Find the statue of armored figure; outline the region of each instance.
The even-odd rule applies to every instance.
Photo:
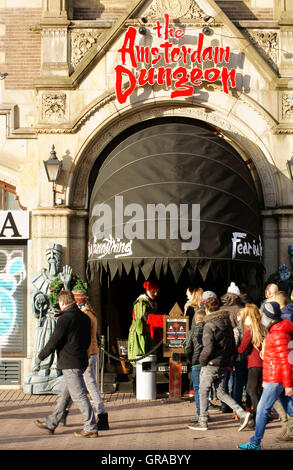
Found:
[[[35,371],[35,360],[38,355],[50,338],[55,328],[59,312],[54,307],[50,305],[49,299],[51,282],[59,276],[63,282],[64,289],[69,289],[70,283],[72,276],[72,269],[69,265],[64,266],[62,272],[60,272],[62,251],[62,246],[58,244],[53,244],[46,247],[46,257],[48,265],[48,269],[43,269],[32,277],[32,311],[37,320],[37,324],[35,332],[34,350],[32,360],[32,373],[25,378],[24,387],[24,392],[34,394],[58,394],[62,377],[61,373],[56,367],[57,360],[56,353],[52,354],[43,361],[41,363],[39,372]]]

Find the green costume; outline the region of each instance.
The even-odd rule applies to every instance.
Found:
[[[147,294],[143,294],[138,297],[134,303],[133,308],[133,318],[132,323],[130,327],[128,339],[128,359],[136,359],[136,356],[144,355],[152,349],[156,344],[150,333],[149,325],[146,323],[147,321],[148,314],[156,312],[157,308],[157,304],[149,298]],[[134,361],[133,366],[137,366]]]

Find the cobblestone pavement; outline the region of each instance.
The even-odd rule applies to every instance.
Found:
[[[58,396],[52,395],[27,395],[20,391],[0,391],[0,450],[105,450],[109,451],[122,450],[162,450],[166,451],[183,450],[195,451],[204,450],[235,450],[238,443],[247,442],[252,435],[251,431],[238,432],[238,422],[234,420],[231,414],[223,414],[218,410],[210,410],[211,420],[208,431],[195,431],[188,429],[189,420],[195,413],[195,404],[187,398],[177,402],[171,402],[166,397],[148,401],[138,401],[132,394],[119,392],[102,395],[109,415],[110,431],[100,431],[97,439],[78,438],[73,435],[74,431],[82,429],[82,420],[78,409],[74,405],[69,414],[66,427],[59,426],[53,435],[48,435],[33,424],[36,418],[44,419],[53,409]],[[262,446],[266,450],[293,450],[293,443],[277,443],[275,439],[281,428],[281,422],[276,420],[268,424]]]

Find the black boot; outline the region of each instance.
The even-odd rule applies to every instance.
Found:
[[[105,412],[98,415],[98,419],[97,426],[99,431],[102,430],[109,430],[108,417],[108,413]]]
[[[69,409],[66,409],[63,413],[62,417],[60,421],[60,425],[66,426],[66,421],[69,411]]]

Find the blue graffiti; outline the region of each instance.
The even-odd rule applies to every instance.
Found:
[[[0,273],[0,348],[2,348],[8,344],[11,335],[15,328],[17,313],[17,306],[14,295],[18,287],[26,277],[26,272],[22,252],[18,250],[12,251],[11,253],[1,250],[2,255],[6,256],[6,264]]]

